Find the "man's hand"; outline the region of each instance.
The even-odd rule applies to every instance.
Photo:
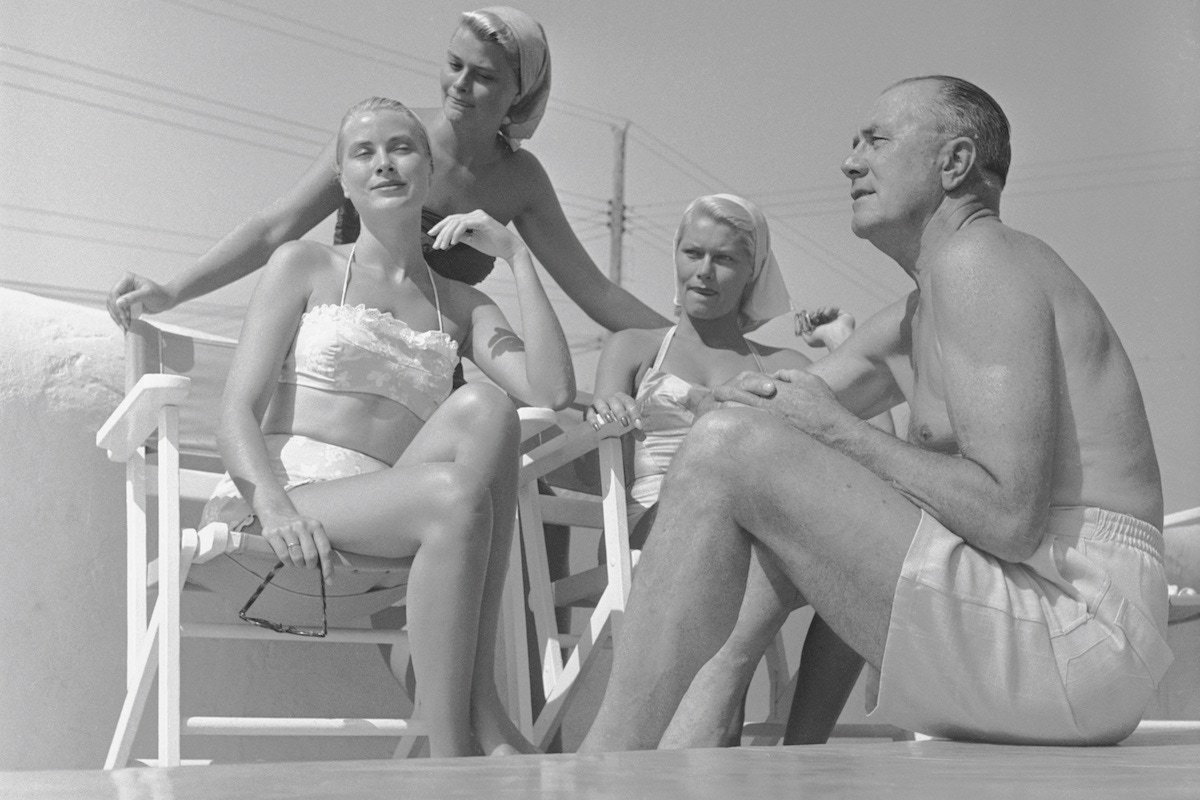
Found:
[[[837,400],[831,389],[821,378],[801,370],[780,370],[767,376],[756,373],[745,373],[715,389],[713,398],[723,405],[738,404],[767,411],[794,427],[819,439],[836,425],[847,420],[858,421]]]

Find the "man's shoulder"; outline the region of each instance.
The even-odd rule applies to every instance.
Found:
[[[963,226],[947,239],[945,245],[936,252],[930,262],[933,269],[942,269],[948,266],[960,269],[974,265],[1001,269],[1011,266],[1029,265],[1031,260],[1061,263],[1061,259],[1047,243],[1035,236],[1007,225],[998,219],[990,219],[977,223]]]

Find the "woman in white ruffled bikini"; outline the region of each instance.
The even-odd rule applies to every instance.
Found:
[[[310,241],[288,242],[271,257],[251,301],[225,392],[219,441],[229,476],[209,503],[204,516],[262,532],[283,563],[322,571],[330,578],[330,547],[369,555],[414,558],[406,597],[420,715],[429,722],[431,756],[532,751],[503,711],[494,682],[495,639],[515,508],[519,422],[509,395],[531,405],[564,407],[575,394],[568,346],[521,239],[481,211],[448,216],[430,230],[435,250],[465,243],[510,264],[519,297],[523,338],[517,336],[501,311],[482,291],[433,273],[422,254],[421,209],[431,185],[433,165],[427,132],[412,112],[396,101],[373,98],[349,110],[338,133],[337,160],[340,185],[363,221],[356,245],[328,246]],[[452,393],[452,375],[461,355],[471,359],[498,387],[474,382]]]

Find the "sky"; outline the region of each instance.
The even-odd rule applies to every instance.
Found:
[[[840,304],[862,320],[912,286],[897,266],[849,231],[848,182],[838,169],[864,111],[883,88],[903,77],[934,73],[957,74],[986,88],[1004,108],[1013,126],[1013,165],[1001,208],[1003,220],[1048,242],[1084,280],[1107,311],[1130,354],[1141,383],[1162,468],[1168,511],[1200,505],[1200,191],[1200,3],[1191,1],[1021,0],[876,2],[661,0],[529,1],[519,5],[544,23],[553,56],[553,91],[549,112],[528,147],[546,166],[576,231],[602,269],[609,270],[608,198],[612,195],[616,132],[625,126],[626,230],[621,283],[662,313],[669,313],[672,293],[671,238],[682,209],[698,194],[732,190],[759,202],[770,220],[775,249],[797,309]],[[297,179],[351,104],[370,95],[391,96],[417,108],[439,104],[437,72],[463,3],[423,0],[0,0],[0,284],[93,305],[126,269],[165,280]],[[233,335],[255,277],[173,311],[173,321]],[[549,289],[574,351],[580,387],[591,387],[601,332],[555,286]],[[761,341],[806,350],[783,318],[760,330]],[[515,316],[511,283],[500,268],[482,287]],[[333,226],[328,220],[309,235],[327,241]]]

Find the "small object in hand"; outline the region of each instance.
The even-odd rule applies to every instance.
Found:
[[[795,329],[795,335],[798,337],[811,333],[813,326],[809,315],[807,311],[803,309],[795,313],[794,321]]]
[[[837,308],[831,308],[818,311],[808,316],[810,325],[814,328],[836,320],[840,312]]]
[[[829,308],[810,313],[803,309],[795,313],[795,336],[804,336],[812,333],[817,327],[836,320],[841,312],[836,308]]]

